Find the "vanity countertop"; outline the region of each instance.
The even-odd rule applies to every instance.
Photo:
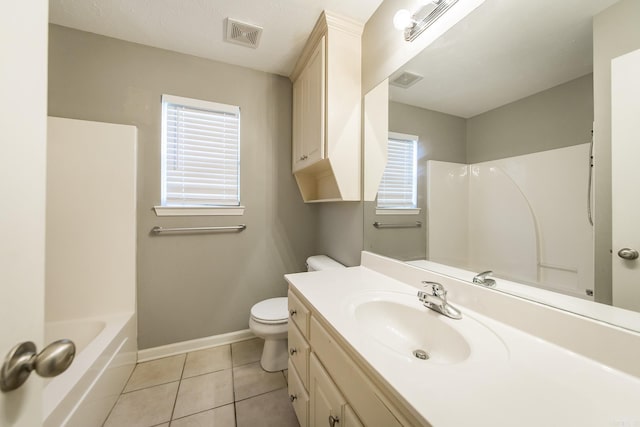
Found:
[[[359,265],[351,268],[285,275],[286,279],[299,294],[310,303],[312,310],[326,320],[352,349],[377,375],[398,398],[428,423],[437,427],[456,426],[596,426],[633,427],[640,426],[640,379],[614,369],[466,308],[452,300],[452,304],[461,310],[463,315],[482,325],[492,332],[504,346],[501,351],[492,353],[495,357],[470,358],[464,362],[443,364],[409,357],[402,358],[371,338],[352,317],[354,300],[367,293],[416,295],[417,288]],[[488,354],[483,342],[472,337],[470,343],[472,354]],[[458,321],[442,317],[442,321],[454,327]],[[416,297],[416,307],[423,308]]]

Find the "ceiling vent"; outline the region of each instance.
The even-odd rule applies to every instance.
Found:
[[[260,40],[263,28],[236,20],[231,18],[227,18],[226,33],[225,41],[251,48],[257,48]]]
[[[391,78],[390,83],[393,86],[399,87],[405,89],[415,84],[423,78],[423,77],[417,74],[412,73],[404,71],[397,75]]]

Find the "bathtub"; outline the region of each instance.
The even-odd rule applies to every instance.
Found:
[[[122,390],[136,363],[136,321],[134,312],[93,318],[50,322],[45,323],[45,338],[47,343],[63,338],[69,338],[76,344],[77,350],[75,359],[67,371],[57,377],[48,380],[45,385],[43,395],[43,425],[47,427],[70,426],[89,427],[102,425]]]

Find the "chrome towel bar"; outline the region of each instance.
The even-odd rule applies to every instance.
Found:
[[[244,230],[248,227],[244,224],[232,226],[222,226],[200,227],[193,227],[171,228],[165,228],[157,226],[153,227],[151,230],[152,233],[157,234],[168,232],[173,232],[178,233],[183,232],[187,233],[204,232],[234,231],[240,232]]]
[[[414,222],[416,223],[381,223],[377,221],[373,223],[373,226],[379,229],[380,228],[420,228],[423,224],[419,221]]]

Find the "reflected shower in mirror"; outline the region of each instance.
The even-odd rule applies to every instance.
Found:
[[[447,274],[462,275],[467,281],[480,271],[492,270],[495,277],[586,300],[611,303],[611,220],[604,215],[594,226],[593,211],[610,212],[610,187],[593,198],[594,121],[606,102],[598,92],[594,98],[594,89],[611,83],[601,69],[615,57],[635,49],[607,47],[594,55],[600,68],[594,78],[593,39],[602,44],[626,37],[616,33],[640,17],[617,22],[621,28],[614,28],[610,20],[597,17],[620,12],[614,9],[622,7],[639,12],[640,8],[626,0],[610,0],[511,2],[489,1],[389,77],[388,131],[417,136],[416,174],[417,194],[415,209],[379,205],[377,201],[364,201],[364,249]],[[610,136],[602,132],[600,140],[596,121],[595,144],[611,150]],[[407,224],[406,228],[377,229],[372,223]],[[608,170],[604,164],[594,178],[606,183]],[[640,50],[640,33],[635,47]],[[409,227],[419,221],[423,227]]]

